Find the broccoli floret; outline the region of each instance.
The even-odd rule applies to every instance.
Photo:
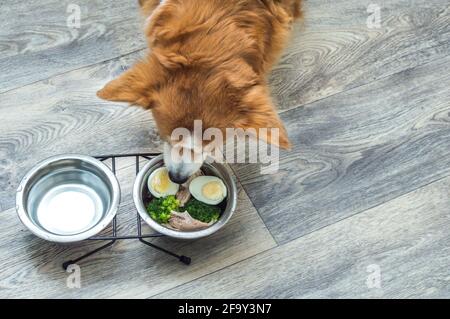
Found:
[[[171,212],[174,211],[179,212],[181,208],[180,207],[180,203],[175,196],[171,195],[164,198],[154,198],[147,206],[147,211],[152,218],[153,219],[160,224],[167,224],[171,217]],[[186,211],[195,219],[205,223],[216,222],[220,216],[221,210],[218,206],[208,205],[193,198],[181,209]]]
[[[220,216],[221,210],[218,206],[208,205],[193,198],[185,205],[184,209],[195,219],[205,223],[216,222]]]
[[[177,200],[175,196],[171,195],[164,198],[155,198],[149,203],[147,207],[147,211],[152,218],[160,224],[164,224],[168,223],[171,216],[171,211],[178,211],[181,203]]]

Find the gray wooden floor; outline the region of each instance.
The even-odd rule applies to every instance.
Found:
[[[0,297],[107,298],[263,297],[282,298],[409,298],[450,298],[450,3],[445,0],[310,0],[305,2],[305,21],[297,26],[291,44],[271,77],[272,90],[294,145],[293,151],[281,153],[280,171],[274,176],[259,175],[259,165],[243,164],[230,166],[240,183],[238,212],[228,225],[213,237],[193,242],[180,242],[163,239],[156,240],[162,245],[191,256],[194,262],[189,268],[134,241],[121,242],[81,264],[81,289],[69,289],[65,283],[69,274],[61,270],[62,262],[94,247],[95,242],[72,246],[58,246],[35,238],[18,222],[14,207],[15,190],[20,179],[36,162],[58,153],[106,154],[160,150],[160,145],[151,115],[137,108],[101,101],[94,93],[146,52],[136,1],[77,0],[82,10],[80,29],[75,32],[67,27],[67,6],[74,1],[38,0],[24,2],[1,0],[0,12]],[[121,235],[134,231],[134,211],[131,194],[134,167],[125,159],[117,163],[124,196],[119,217]],[[368,7],[371,3],[381,7],[381,28],[367,28]]]

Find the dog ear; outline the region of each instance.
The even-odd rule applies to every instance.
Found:
[[[255,129],[259,139],[263,140],[266,142],[287,150],[291,149],[291,144],[289,140],[287,132],[281,120],[278,115],[265,86],[254,86],[247,94],[242,101],[239,110],[240,115],[239,115],[234,127],[246,129]],[[279,135],[278,139],[271,134],[271,129],[278,129]],[[267,134],[260,135],[260,129],[267,129]]]
[[[152,105],[151,93],[152,89],[152,78],[149,65],[145,62],[139,62],[116,79],[108,83],[104,88],[97,92],[98,97],[105,100],[119,102],[126,102],[146,108],[150,108]]]
[[[141,8],[141,12],[147,17],[157,8],[161,1],[159,0],[139,0],[139,4]]]

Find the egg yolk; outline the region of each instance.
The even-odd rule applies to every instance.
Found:
[[[203,185],[202,190],[202,194],[205,198],[210,199],[217,199],[221,197],[223,193],[222,190],[220,183],[216,181],[211,181],[213,182],[209,182]]]
[[[167,192],[169,188],[170,184],[170,180],[169,175],[167,170],[162,170],[156,174],[151,181],[152,189],[161,194],[163,194]]]

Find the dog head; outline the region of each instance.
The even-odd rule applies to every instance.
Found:
[[[214,148],[218,146],[219,141],[205,141],[204,132],[210,129],[215,129],[225,134],[227,128],[250,129],[256,130],[256,137],[286,149],[290,147],[286,131],[273,105],[264,77],[257,72],[255,63],[261,60],[261,54],[255,51],[229,55],[230,48],[243,39],[224,39],[221,35],[204,37],[204,32],[193,27],[190,19],[197,19],[188,13],[173,21],[166,21],[171,15],[166,10],[172,9],[161,6],[152,14],[152,19],[146,30],[151,50],[148,56],[98,92],[98,97],[112,101],[127,102],[151,110],[161,137],[164,141],[164,159],[172,180],[178,183],[183,183],[202,166],[203,162]],[[269,134],[262,136],[258,135],[259,128],[278,129],[279,139],[274,141]],[[195,130],[195,121],[201,121],[201,131]]]

